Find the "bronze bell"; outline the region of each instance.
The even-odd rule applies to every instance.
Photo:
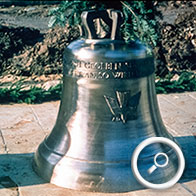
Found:
[[[154,78],[154,59],[147,51],[147,47],[137,41],[127,44],[120,39],[119,28],[122,23],[122,12],[111,10],[96,11],[95,10],[83,12],[82,17],[83,26],[87,39],[82,38],[72,42],[65,51],[64,56],[63,92],[59,111],[56,123],[51,133],[40,145],[34,157],[34,169],[39,175],[48,181],[59,186],[83,191],[110,192],[124,192],[144,188],[137,181],[134,176],[131,169],[131,158],[134,150],[140,142],[150,137],[165,137],[173,140],[173,137],[169,134],[164,126],[160,115],[156,96]],[[169,158],[169,164],[164,170],[156,172],[152,175],[145,177],[154,182],[161,180],[159,179],[168,180],[176,171],[176,163],[175,158],[171,150],[162,145],[152,145],[148,150],[146,150],[140,158],[141,165],[140,169],[141,173],[145,173],[152,165],[151,160],[157,152],[166,152]],[[109,28],[109,33],[104,38],[100,38],[97,34],[93,21],[98,18],[102,19]]]

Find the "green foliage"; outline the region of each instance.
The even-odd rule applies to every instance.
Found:
[[[7,88],[0,88],[0,103],[7,103],[11,102],[18,103],[29,103],[27,104],[36,103],[41,103],[45,101],[50,101],[59,100],[61,95],[62,86],[62,82],[57,85],[53,87],[51,87],[47,90],[44,89],[44,88],[33,86],[27,89],[25,89],[25,86],[22,80],[20,80],[9,87]]]
[[[165,79],[159,79],[156,83],[156,92],[159,93],[174,93],[179,92],[192,91],[196,91],[196,74],[195,74],[191,72],[182,72],[177,80],[172,80],[171,76]]]
[[[127,42],[138,39],[144,43],[151,46],[151,47],[155,47],[158,38],[157,27],[156,20],[155,22],[153,11],[153,7],[152,3],[149,7],[150,2],[138,1],[120,1],[123,5],[122,9],[124,14],[124,23],[122,29],[123,35],[124,33],[124,38]]]
[[[77,25],[81,24],[81,13],[86,10],[91,9],[99,9],[103,8],[103,4],[102,4],[98,2],[88,1],[78,0],[70,1],[72,0],[68,0],[66,1],[62,1],[62,2],[59,7],[53,8],[49,11],[49,15],[51,16],[48,26],[51,27],[57,25],[57,24],[63,26],[67,25],[67,24],[71,26],[72,25]]]
[[[8,88],[0,88],[0,103],[8,103],[12,102],[17,103],[26,103],[30,104],[35,103],[41,103],[47,101],[52,101],[59,100],[61,95],[62,87],[62,83],[59,83],[58,85],[51,87],[47,90],[44,89],[39,87],[33,86],[32,86],[27,90],[22,80],[20,80],[12,85]],[[160,77],[156,83],[156,91],[158,94],[163,93],[173,93],[189,91],[196,91],[196,74],[189,72],[182,72],[177,80],[172,80],[172,76],[168,75],[165,79],[160,79]]]
[[[118,9],[122,11],[124,15],[124,22],[121,29],[122,34],[125,41],[127,42],[138,39],[152,47],[156,46],[157,38],[158,40],[157,26],[154,17],[155,17],[154,13],[156,12],[153,5],[153,2],[149,1],[116,1],[112,2],[102,1],[92,1],[80,0],[74,1],[68,0],[70,1],[64,1],[56,8],[51,9],[50,12],[51,18],[49,22],[49,27],[57,25],[81,25],[81,14],[84,10],[97,9],[95,10],[111,8]]]

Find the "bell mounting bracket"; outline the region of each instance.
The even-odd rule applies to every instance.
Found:
[[[86,11],[82,12],[81,17],[84,29],[86,33],[88,39],[97,39],[98,37],[93,20],[96,19],[101,19],[109,26],[109,30],[110,34],[109,36],[111,40],[121,39],[120,38],[120,31],[119,27],[121,26],[123,20],[123,15],[121,11],[110,9],[106,9],[108,10],[94,10]]]

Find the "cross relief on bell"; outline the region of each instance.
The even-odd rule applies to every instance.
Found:
[[[139,102],[141,94],[141,92],[139,92],[133,95],[131,95],[131,91],[114,91],[116,92],[116,96],[114,97],[104,95],[105,100],[113,116],[112,119],[112,121],[121,121],[124,123],[125,123],[129,120],[133,120],[137,119],[137,109]]]

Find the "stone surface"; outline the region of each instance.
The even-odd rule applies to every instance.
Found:
[[[196,130],[196,112],[194,108],[194,106],[196,103],[196,93],[188,93],[186,94],[176,94],[164,95],[158,96],[159,104],[161,110],[161,114],[165,125],[171,133],[175,136],[181,135],[179,136],[192,135]]]
[[[59,107],[59,102],[47,102],[49,103],[37,104],[33,105],[29,105],[35,117],[37,122],[40,126],[41,128],[44,132],[46,134],[50,133],[50,132],[54,125],[56,120]]]
[[[196,131],[196,111],[194,108],[196,105],[196,92],[192,93],[162,95],[158,95],[158,99],[161,113],[164,123],[171,134],[175,136],[176,139],[181,146],[186,160],[186,168],[182,178],[176,185],[169,189],[163,191],[147,189],[125,193],[108,194],[100,193],[91,193],[81,192],[73,190],[61,188],[46,182],[36,175],[32,169],[33,154],[42,140],[52,129],[55,123],[60,101],[33,105],[20,104],[8,105],[0,105],[0,195],[5,196],[86,196],[154,196],[158,195],[163,196],[196,196],[196,150],[196,141],[195,137]]]
[[[190,193],[193,193],[191,194],[195,196],[196,190],[196,181],[195,180],[193,181],[187,182],[182,184],[182,185],[185,189],[189,190]]]

